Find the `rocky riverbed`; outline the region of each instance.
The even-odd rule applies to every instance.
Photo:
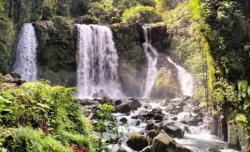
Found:
[[[112,152],[132,152],[136,151],[147,152],[188,152],[192,151],[197,152],[208,152],[231,151],[227,149],[227,144],[218,138],[210,134],[211,126],[213,120],[205,108],[201,108],[190,98],[184,97],[182,98],[160,100],[140,99],[118,100],[110,100],[108,102],[115,106],[115,113],[112,114],[117,118],[119,123],[118,130],[119,138],[115,139],[114,135],[106,133],[106,137],[114,138],[108,148]],[[95,112],[99,104],[102,104],[103,100],[85,100],[81,103],[88,109],[86,113],[94,122],[96,114]]]

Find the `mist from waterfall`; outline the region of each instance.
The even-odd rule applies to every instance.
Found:
[[[77,47],[78,45],[77,64],[77,94],[79,98],[100,98],[105,97],[116,98],[120,98],[123,96],[121,92],[119,81],[118,72],[118,58],[117,51],[114,44],[113,39],[112,31],[108,27],[104,26],[96,25],[91,25],[77,24],[78,34],[78,42]]]
[[[19,35],[19,39],[17,47],[16,54],[15,62],[12,68],[12,72],[20,75],[22,80],[29,81],[35,81],[37,78],[37,61],[36,50],[38,45],[36,36],[35,29],[31,23],[25,23],[22,27],[21,31]]]
[[[145,41],[143,44],[144,49],[147,59],[148,63],[147,72],[146,80],[145,84],[143,97],[146,98],[150,98],[151,93],[155,82],[155,80],[157,76],[157,71],[158,53],[156,49],[152,46],[151,41],[151,28],[149,26],[145,25],[146,26],[143,26],[144,33],[144,37]]]
[[[176,67],[178,75],[178,80],[180,84],[181,90],[183,95],[188,96],[193,96],[194,84],[193,78],[191,74],[186,70],[182,67],[175,63],[170,57],[166,57],[168,61]]]

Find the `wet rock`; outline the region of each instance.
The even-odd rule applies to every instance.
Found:
[[[117,100],[112,103],[116,106],[117,106],[121,104],[123,102],[121,100]]]
[[[140,117],[137,115],[135,116],[130,117],[133,119],[138,119]]]
[[[145,111],[141,112],[139,117],[141,118],[139,119],[146,120],[153,120],[151,119],[158,121],[156,122],[161,122],[163,120],[164,114],[162,113],[162,109],[158,108],[155,108],[150,111],[151,112]]]
[[[161,133],[155,137],[153,141],[153,143],[151,147],[151,152],[190,152],[192,151],[188,149],[181,145],[176,143],[168,134],[164,133]]]
[[[170,104],[166,106],[165,111],[169,113],[171,113],[171,111],[174,111],[172,110],[176,108],[177,107],[173,104]]]
[[[130,100],[132,101],[125,102],[121,104],[116,107],[116,112],[125,113],[127,113],[131,111],[132,110],[136,110],[142,106],[142,104],[137,100]]]
[[[21,76],[19,74],[15,73],[10,73],[12,74],[7,74],[4,76],[2,76],[3,81],[7,83],[15,83],[17,85],[21,85],[26,81],[22,80],[21,81]]]
[[[98,101],[94,100],[79,100],[80,104],[84,106],[91,105],[97,105],[100,103]]]
[[[152,143],[153,139],[160,133],[158,130],[152,130],[148,132],[146,136],[148,141],[150,142],[148,143]]]
[[[172,136],[178,138],[183,138],[184,136],[184,131],[179,127],[175,125],[173,125],[165,124],[167,125],[163,125],[162,129],[167,133]]]
[[[175,121],[179,119],[175,116],[171,118],[171,119]]]
[[[16,73],[12,73],[10,74],[13,79],[16,80],[20,80],[21,78],[22,77],[18,74]]]
[[[96,100],[101,104],[112,104],[114,102],[110,99],[105,97],[106,98],[100,99],[102,100],[96,99],[94,100]]]
[[[120,123],[121,121],[124,125],[125,124],[129,121],[127,119],[123,117],[123,118],[120,119]]]
[[[141,124],[139,120],[137,121],[136,122],[136,126],[139,126]]]
[[[202,124],[203,122],[203,118],[202,114],[195,114],[197,115],[187,112],[183,112],[181,113],[180,113],[178,117],[180,122],[182,122],[182,123],[194,126],[198,126]]]
[[[149,121],[146,126],[145,129],[145,130],[149,130],[147,131],[152,130],[154,130],[152,129],[157,130],[158,130],[159,127],[152,121]]]
[[[135,133],[133,134],[132,134],[129,138],[127,142],[128,147],[129,147],[134,150],[136,151],[140,151],[144,149],[144,148],[148,146],[148,142],[146,136],[142,134],[144,133]]]
[[[143,106],[145,107],[143,108],[147,109],[151,109],[152,107],[148,104]]]
[[[13,77],[9,74],[6,75],[2,77],[4,82],[11,83],[15,83],[15,81]]]
[[[185,126],[184,128],[185,132],[190,133],[191,133],[191,131],[188,126]]]

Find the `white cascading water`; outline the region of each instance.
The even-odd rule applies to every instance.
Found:
[[[148,64],[147,75],[146,80],[143,97],[146,98],[150,98],[151,93],[155,82],[155,80],[157,76],[157,71],[158,53],[156,49],[152,46],[151,41],[151,30],[149,26],[145,25],[146,26],[143,26],[145,42],[143,44],[144,50],[147,58]]]
[[[114,44],[113,39],[112,31],[108,27],[104,26],[96,25],[85,25],[77,24],[78,34],[78,49],[77,60],[78,64],[77,69],[77,94],[79,98],[99,98],[103,97],[118,98],[122,97],[119,81],[118,72],[118,58],[117,51]]]
[[[19,39],[17,47],[16,56],[15,62],[12,68],[12,72],[20,75],[22,80],[29,81],[35,81],[37,78],[37,64],[36,49],[38,45],[36,37],[35,30],[32,24],[30,23],[25,23],[22,28],[19,37]]]
[[[193,96],[194,84],[193,78],[191,74],[186,70],[182,67],[177,64],[173,61],[172,60],[170,57],[166,57],[168,61],[176,67],[178,74],[178,80],[180,84],[181,88],[182,94],[186,96]]]

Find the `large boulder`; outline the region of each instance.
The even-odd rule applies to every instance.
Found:
[[[154,138],[153,143],[151,147],[151,152],[190,152],[192,151],[188,149],[181,145],[176,143],[168,134],[164,133],[160,133],[159,135]]]
[[[153,89],[150,97],[163,99],[166,98],[174,98],[181,95],[178,79],[177,74],[177,72],[174,66],[166,61],[165,55],[162,56],[161,55],[158,61],[158,70],[159,68],[157,75]]]
[[[177,126],[173,124],[166,124],[164,125],[163,125],[162,129],[167,133],[173,137],[179,138],[183,138],[184,136],[184,132],[185,134],[184,130]]]
[[[138,100],[134,99],[131,100],[126,102],[125,102],[121,104],[116,107],[116,112],[125,113],[127,113],[131,111],[132,110],[136,110],[142,106],[142,105]]]
[[[145,135],[142,134],[144,133],[136,133],[132,134],[129,138],[127,142],[128,147],[129,147],[134,150],[136,151],[140,151],[144,149],[145,147],[149,146],[149,144]]]

